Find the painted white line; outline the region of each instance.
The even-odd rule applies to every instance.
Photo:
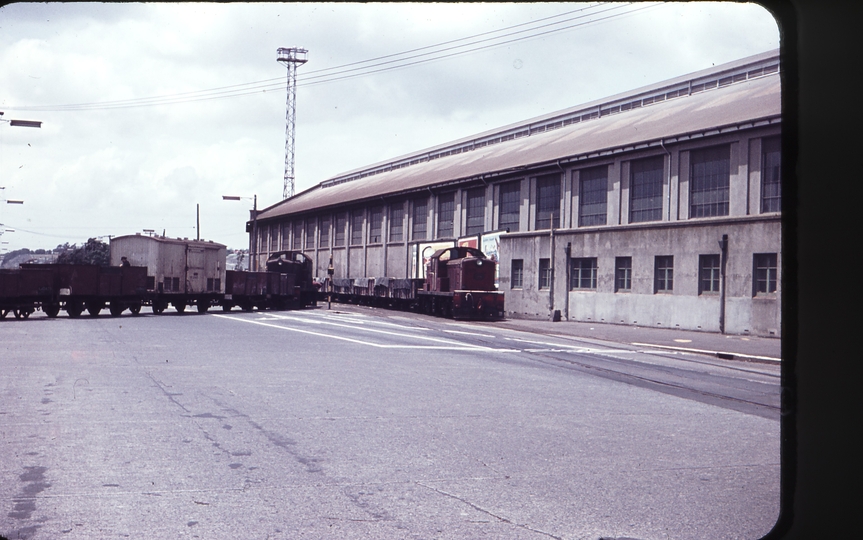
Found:
[[[519,352],[517,351],[502,349],[497,349],[489,347],[469,346],[421,336],[403,336],[408,337],[431,340],[450,344],[446,345],[390,345],[371,342],[343,336],[339,336],[269,323],[226,315],[221,315],[215,314],[214,316],[232,321],[249,323],[272,328],[343,341],[384,349],[417,349],[450,350],[474,352]],[[380,332],[390,335],[398,335],[385,332]]]
[[[712,355],[727,355],[737,357],[764,360],[774,362],[781,362],[781,358],[770,357],[727,352],[688,348],[671,346],[667,346],[643,343],[632,343],[632,345],[649,347],[680,351],[700,353]]]
[[[495,338],[495,336],[491,335],[478,333],[474,332],[470,332],[450,330],[444,330],[445,333],[457,334],[462,335],[467,335],[480,337]]]
[[[317,324],[333,326],[371,333],[375,333],[384,334],[388,336],[395,336],[444,343],[448,345],[456,345],[464,347],[475,347],[460,342],[425,336],[421,336],[410,334],[398,333],[388,330],[382,330],[365,327],[359,327],[348,324],[344,324],[330,321],[316,321],[312,322],[307,319],[297,317],[276,315],[279,320],[287,320],[304,323],[309,322],[313,324]]]

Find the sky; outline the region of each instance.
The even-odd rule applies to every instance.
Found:
[[[255,195],[259,210],[282,201],[285,168],[287,69],[276,60],[278,47],[306,48],[308,62],[297,68],[294,172],[296,193],[352,169],[780,47],[780,32],[770,12],[755,4],[702,2],[613,4],[609,3],[521,3],[253,4],[14,3],[0,8],[0,119],[41,120],[41,129],[0,124],[0,250],[41,249],[152,230],[173,237],[199,237],[239,249],[249,245],[245,227]],[[236,201],[223,201],[222,195],[249,197]]]

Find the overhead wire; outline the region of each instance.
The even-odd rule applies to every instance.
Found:
[[[444,46],[481,37],[578,13],[605,5],[598,4],[548,17],[466,37],[361,61],[306,72],[298,77],[297,87],[330,83],[440,60],[543,36],[620,17],[657,6],[660,2],[569,25],[537,32],[535,31],[625,8],[633,4],[616,5],[589,13],[460,45],[440,48]],[[280,77],[204,90],[133,99],[63,105],[22,107],[6,106],[7,110],[56,111],[104,110],[197,102],[259,94],[271,90],[284,89],[286,85],[285,77]],[[527,32],[531,34],[503,41],[498,40]],[[437,50],[409,56],[405,55],[429,49]],[[403,58],[372,63],[399,56]],[[344,69],[362,64],[366,66]]]

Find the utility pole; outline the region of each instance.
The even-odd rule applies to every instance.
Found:
[[[294,153],[296,102],[296,74],[298,66],[307,62],[307,50],[300,48],[277,48],[277,61],[284,64],[287,69],[287,93],[286,116],[286,134],[285,167],[283,193],[283,200],[294,196]]]

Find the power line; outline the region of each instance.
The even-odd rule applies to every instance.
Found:
[[[462,55],[564,31],[617,18],[661,5],[657,3],[601,17],[539,32],[537,30],[632,6],[632,4],[618,5],[586,14],[460,45],[442,48],[446,45],[472,39],[585,11],[603,5],[599,4],[496,30],[366,60],[308,72],[298,82],[297,86],[310,86],[340,81],[417,65]],[[203,90],[124,100],[49,106],[16,107],[6,106],[7,110],[57,111],[104,110],[178,104],[254,95],[285,88],[284,77]],[[531,34],[503,41],[497,40],[527,32]],[[409,56],[405,55],[429,49],[437,50]],[[403,58],[373,63],[398,56]],[[369,64],[364,67],[347,68],[361,64]]]

